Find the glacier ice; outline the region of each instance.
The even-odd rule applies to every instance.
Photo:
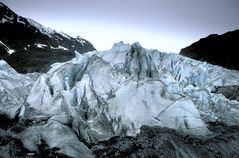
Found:
[[[25,75],[19,74],[10,68],[2,70],[5,65],[0,63],[0,87],[5,96],[9,97],[12,95],[16,96],[13,106],[8,105],[1,103],[1,113],[13,118],[18,114],[21,108],[21,117],[35,121],[37,123],[21,133],[21,139],[26,147],[32,150],[36,150],[39,139],[43,139],[50,147],[59,147],[61,153],[75,157],[78,157],[83,154],[91,157],[92,153],[76,138],[79,137],[86,142],[91,143],[95,143],[99,141],[108,139],[114,136],[135,135],[139,132],[141,125],[168,127],[195,135],[204,135],[212,133],[207,127],[206,122],[215,121],[223,122],[230,125],[238,125],[239,121],[239,102],[235,100],[229,100],[223,94],[213,93],[217,87],[231,86],[239,84],[239,71],[231,70],[186,58],[176,54],[169,54],[153,50],[144,49],[138,42],[132,45],[119,42],[113,46],[111,50],[97,52],[97,51],[90,52],[83,54],[76,53],[76,57],[68,62],[53,64],[51,69],[47,73],[43,74],[35,81],[29,74]],[[68,147],[62,146],[62,142],[66,143]],[[65,139],[59,138],[64,135]],[[60,139],[53,141],[56,137]],[[10,108],[15,108],[15,110],[10,110]]]
[[[80,157],[89,158],[93,157],[93,156],[92,152],[88,149],[89,148],[79,141],[77,137],[72,130],[68,127],[56,121],[50,120],[47,124],[40,126],[31,127],[22,132],[20,136],[24,146],[30,150],[31,151],[39,150],[38,149],[36,144],[40,144],[40,141],[44,141],[48,144],[50,148],[54,148],[55,147],[60,148],[59,152],[72,157]]]
[[[238,83],[238,72],[228,70],[182,57],[178,55],[162,53],[155,50],[148,50],[141,47],[139,43],[131,45],[120,42],[114,45],[111,50],[100,52],[90,52],[83,55],[77,54],[76,58],[68,62],[59,65],[40,77],[33,87],[27,100],[30,106],[37,109],[46,114],[53,116],[67,110],[68,115],[72,118],[72,128],[88,142],[97,141],[121,134],[130,135],[135,135],[139,130],[142,125],[163,126],[177,129],[196,134],[208,133],[209,132],[200,115],[205,116],[207,120],[219,119],[220,111],[225,111],[224,107],[230,106],[228,110],[232,109],[237,111],[237,106],[231,101],[224,98],[220,101],[212,98],[223,97],[210,91],[216,86],[223,85],[228,85]],[[221,107],[213,107],[220,102]],[[239,120],[229,122],[236,124]]]
[[[34,81],[34,77],[32,77],[29,75],[25,75],[19,74],[4,61],[0,59],[0,114],[5,116],[11,119],[14,119],[19,113],[20,115],[20,111],[26,104],[26,99],[28,95]]]

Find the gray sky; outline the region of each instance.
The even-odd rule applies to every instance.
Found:
[[[149,48],[155,48],[161,51],[178,53],[180,49],[210,34],[214,33],[221,34],[228,31],[234,30],[239,28],[239,0],[38,0],[0,0],[21,16],[28,17],[40,23],[57,31],[62,31],[74,37],[79,35],[88,40],[99,50],[110,49],[113,43],[121,41],[128,43],[139,41],[143,47]]]

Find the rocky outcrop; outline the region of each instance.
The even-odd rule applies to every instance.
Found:
[[[239,55],[239,30],[235,30],[235,31],[228,32],[224,34],[220,35],[212,34],[214,35],[209,35],[208,37],[200,39],[200,40],[181,50],[180,54],[187,57],[202,61],[205,61],[209,63],[222,66],[226,68],[232,69],[239,70],[238,53]]]
[[[232,85],[230,86],[225,86],[219,87],[215,87],[215,90],[213,90],[213,93],[220,94],[224,95],[224,96],[230,100],[235,100],[239,101],[239,86],[237,85]]]
[[[114,137],[109,140],[101,142],[94,146],[92,148],[97,157],[117,157],[115,158],[126,157],[132,158],[139,157],[152,157],[157,158],[180,157],[196,157],[201,158],[208,157],[212,158],[215,157],[226,157],[237,158],[239,155],[239,128],[235,126],[228,127],[222,124],[210,124],[211,130],[215,130],[215,132],[217,128],[221,128],[215,134],[208,137],[198,137],[187,135],[182,133],[168,128],[152,127],[145,126],[141,127],[140,133],[135,137]]]

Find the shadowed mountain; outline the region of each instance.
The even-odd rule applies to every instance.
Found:
[[[19,72],[23,73],[32,72],[46,72],[50,67],[50,65],[56,62],[63,62],[71,59],[75,57],[75,51],[82,53],[90,51],[95,50],[95,49],[91,43],[81,37],[73,38],[63,33],[55,32],[57,31],[45,27],[38,23],[30,19],[25,18],[18,15],[12,11],[12,10],[2,3],[0,3],[0,58],[4,59],[15,69]]]
[[[203,61],[209,62],[209,63],[222,66],[226,68],[239,70],[239,65],[237,55],[238,57],[239,51],[239,30],[235,30],[235,31],[228,32],[224,34],[220,35],[212,34],[205,38],[203,38],[187,47],[182,49],[180,53],[181,55],[198,60]]]

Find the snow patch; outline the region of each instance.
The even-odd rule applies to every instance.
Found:
[[[9,22],[9,20],[3,17],[1,21],[1,23]]]
[[[58,36],[55,37],[63,41],[63,39]]]
[[[11,49],[7,46],[1,41],[0,40],[0,45],[1,43],[10,55],[16,51],[12,49]]]
[[[5,15],[3,15],[2,21],[5,21],[3,23],[7,21],[7,22],[12,23],[13,23],[13,21],[14,17],[12,16],[13,17],[9,17]]]
[[[24,24],[25,26],[25,22],[23,21],[22,20],[20,17],[17,17],[17,22],[20,23]]]
[[[61,49],[66,51],[69,50],[69,49],[62,46],[58,45],[58,47],[54,47],[50,46],[51,49]]]
[[[10,54],[14,53],[16,51],[12,49],[9,49],[8,52]]]
[[[69,50],[69,49],[59,45],[58,48],[59,49],[65,50]]]
[[[77,36],[76,40],[80,43],[82,43],[80,44],[84,46],[86,42],[84,39],[78,36]]]
[[[46,48],[47,46],[47,45],[39,43],[35,44],[37,46],[35,47],[42,48]]]

